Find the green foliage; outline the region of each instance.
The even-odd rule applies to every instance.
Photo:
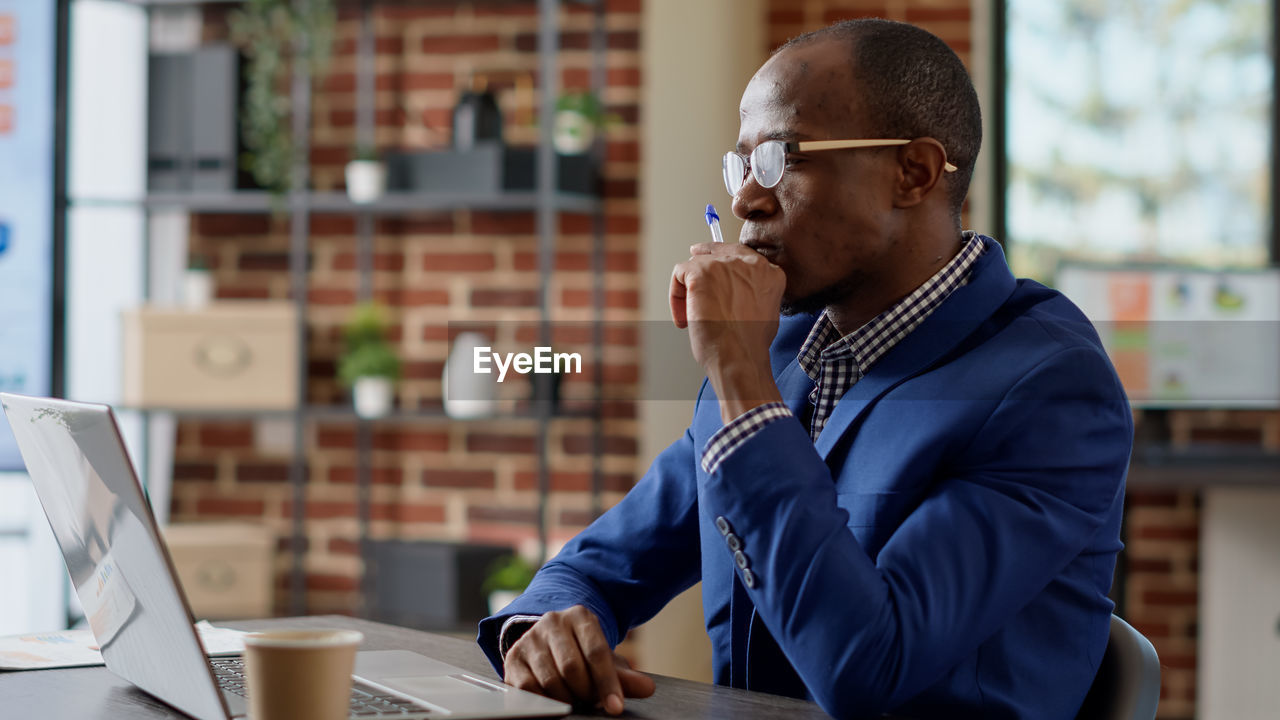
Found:
[[[375,147],[364,145],[356,145],[352,152],[351,159],[354,161],[377,161],[381,158]]]
[[[537,569],[520,555],[514,553],[495,560],[489,567],[482,589],[486,594],[501,590],[522,591],[529,585]]]
[[[288,192],[294,183],[292,176],[296,150],[290,126],[291,100],[289,93],[282,90],[288,86],[289,71],[295,63],[305,63],[314,81],[322,75],[331,56],[336,16],[333,0],[246,0],[242,8],[229,15],[232,39],[243,51],[247,59],[245,72],[246,88],[240,119],[243,135],[248,151],[241,160],[259,184],[278,195]]]
[[[595,126],[599,128],[615,121],[615,117],[605,112],[604,106],[593,92],[586,91],[569,91],[560,96],[556,105],[556,112],[566,111],[575,112],[584,116]]]
[[[338,379],[344,386],[352,386],[359,377],[377,376],[395,379],[399,377],[401,368],[400,360],[395,350],[386,339],[387,322],[383,308],[375,302],[365,302],[356,307],[343,329],[345,350],[338,363]]]

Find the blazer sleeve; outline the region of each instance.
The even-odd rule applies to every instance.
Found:
[[[750,439],[708,478],[701,500],[708,515],[726,517],[740,538],[755,578],[748,592],[764,622],[822,709],[838,717],[873,715],[894,708],[937,681],[1036,596],[1091,541],[1122,489],[1132,441],[1132,420],[1121,389],[1105,357],[1094,348],[1073,347],[1049,356],[1010,387],[958,462],[945,477],[930,479],[932,489],[894,532],[873,560],[847,529],[848,514],[837,506],[832,476],[799,422],[774,421]]]
[[[678,594],[696,583],[700,570],[695,454],[691,432],[687,432],[658,456],[642,480],[618,503],[572,540],[539,571],[523,594],[499,613],[481,622],[477,641],[500,676],[504,670],[498,646],[501,627],[506,618],[515,615],[538,615],[582,604],[598,617],[611,647],[621,641],[630,629],[648,620]]]

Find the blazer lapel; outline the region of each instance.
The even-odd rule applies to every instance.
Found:
[[[816,443],[816,448],[824,461],[848,428],[859,420],[875,400],[902,381],[925,369],[967,337],[1006,302],[1015,289],[1016,284],[999,245],[989,238],[982,237],[988,248],[974,265],[969,284],[959,288],[919,326],[883,356],[839,401],[824,427]]]

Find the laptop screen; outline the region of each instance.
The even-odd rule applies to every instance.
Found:
[[[193,627],[193,621],[157,531],[156,523],[131,465],[113,416],[109,407],[0,393],[0,400],[37,493],[63,555],[74,586],[109,670],[199,720],[224,720],[229,716]]]

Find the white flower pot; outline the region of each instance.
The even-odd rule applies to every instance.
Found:
[[[488,607],[490,615],[494,615],[511,603],[521,594],[519,591],[507,590],[496,590],[489,593],[488,598]]]
[[[581,112],[569,110],[561,110],[554,116],[553,144],[558,153],[565,155],[578,155],[588,152],[591,148],[595,138],[596,129],[593,121]]]
[[[375,377],[371,376],[357,378],[354,384],[353,391],[354,407],[358,416],[365,418],[377,418],[386,416],[390,413],[393,405],[394,385],[391,379],[384,377]]]
[[[374,202],[384,194],[386,181],[386,169],[384,164],[378,161],[366,160],[356,160],[348,163],[345,169],[345,174],[348,196],[354,203],[363,204]]]
[[[453,342],[453,347],[445,363],[442,386],[443,404],[446,414],[456,419],[473,419],[491,416],[497,411],[497,386],[493,374],[475,373],[474,368],[474,353],[476,348],[493,345],[484,335],[473,332],[465,332],[458,335]]]
[[[182,304],[186,307],[195,309],[208,306],[212,301],[214,294],[214,281],[212,273],[206,270],[189,269],[184,272],[182,287]]]

